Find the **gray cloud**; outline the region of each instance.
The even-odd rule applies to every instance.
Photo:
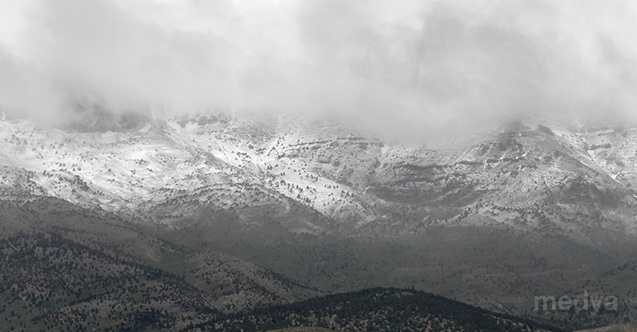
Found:
[[[328,0],[238,2],[234,1],[64,0],[53,2],[32,0],[21,14],[24,24],[0,36],[0,107],[9,112],[35,115],[40,118],[65,120],[71,101],[90,100],[115,111],[136,111],[148,113],[184,113],[206,108],[332,114],[384,136],[397,139],[440,140],[496,123],[524,118],[540,118],[563,122],[594,121],[610,117],[617,120],[634,120],[637,48],[635,32],[636,12],[632,2],[515,0],[449,1],[350,1]]]

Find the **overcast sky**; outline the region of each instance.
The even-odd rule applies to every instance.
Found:
[[[637,6],[635,1],[579,0],[485,0],[450,1],[258,0],[235,1],[215,0],[0,0],[0,106],[6,113],[29,114],[47,122],[67,118],[69,101],[88,100],[103,103],[113,111],[132,110],[149,113],[182,113],[205,108],[239,110],[336,114],[382,134],[427,139],[524,117],[547,118],[563,121],[595,121],[603,117],[620,120],[634,119],[637,112]]]

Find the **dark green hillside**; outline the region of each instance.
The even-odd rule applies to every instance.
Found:
[[[576,331],[579,332],[636,332],[637,330],[637,325],[631,324],[623,324],[621,325],[615,325],[604,327],[593,329]]]
[[[151,228],[124,222],[102,212],[85,210],[58,199],[41,198],[19,203],[0,200],[0,331],[113,331],[172,330],[184,328],[187,324],[203,322],[216,312],[235,312],[265,305],[286,303],[308,297],[314,293],[302,285],[249,262],[217,252],[207,250],[191,251],[157,238]]]
[[[221,315],[206,323],[194,326],[188,330],[199,331],[212,331],[218,329],[225,331],[257,331],[298,326],[315,326],[324,327],[339,331],[508,331],[559,331],[558,329],[506,315],[498,314],[450,299],[420,291],[391,288],[375,288],[370,289],[315,298],[301,302],[258,309],[245,314]]]
[[[293,327],[295,328],[290,328],[280,329],[268,331],[269,332],[332,332],[334,331],[329,329],[318,327]]]
[[[168,328],[176,325],[178,320],[200,320],[213,312],[205,295],[179,277],[161,270],[119,260],[58,236],[35,232],[28,234],[21,234],[0,240],[0,254],[4,259],[0,261],[0,277],[2,281],[0,288],[0,330],[52,331],[70,328],[77,331],[98,329],[103,330],[142,330],[148,328]]]

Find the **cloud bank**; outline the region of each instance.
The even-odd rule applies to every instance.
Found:
[[[0,108],[9,114],[25,114],[48,123],[67,119],[73,102],[94,102],[116,112],[132,111],[154,114],[177,114],[212,109],[321,114],[331,114],[385,137],[436,140],[504,121],[535,118],[566,122],[633,121],[637,116],[637,7],[630,1],[556,0],[386,1],[296,0],[214,1],[192,0],[66,0],[50,1],[2,0],[0,14]]]

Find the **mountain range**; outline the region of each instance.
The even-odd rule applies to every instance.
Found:
[[[332,119],[246,114],[202,113],[179,117],[154,117],[136,114],[113,114],[98,108],[78,110],[78,116],[61,128],[40,127],[27,120],[3,118],[0,122],[0,196],[4,255],[3,284],[6,301],[25,301],[39,312],[20,307],[20,314],[50,327],[81,311],[89,315],[106,305],[113,308],[111,328],[140,317],[123,314],[124,298],[134,297],[136,309],[172,327],[203,323],[212,311],[227,314],[324,295],[375,287],[401,287],[426,291],[500,313],[532,319],[566,329],[636,321],[637,265],[637,128],[622,125],[568,126],[544,122],[512,122],[458,138],[440,146],[388,142],[357,131]],[[619,309],[603,313],[534,310],[536,296],[575,296],[584,292],[618,298]],[[150,287],[167,291],[166,299],[142,300]],[[96,274],[113,281],[109,285],[92,282]],[[46,282],[52,271],[58,272],[57,282]],[[36,257],[56,257],[36,264]],[[73,274],[85,283],[67,280]],[[128,280],[138,278],[134,289]]]

